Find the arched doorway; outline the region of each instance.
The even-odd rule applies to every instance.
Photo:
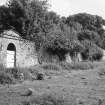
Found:
[[[7,68],[14,68],[16,65],[16,48],[14,44],[13,43],[9,43],[8,47],[7,48]]]

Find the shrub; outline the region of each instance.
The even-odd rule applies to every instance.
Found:
[[[41,73],[37,73],[36,79],[39,80],[43,80],[44,79],[44,75]]]
[[[31,80],[32,79],[31,74],[28,70],[29,69],[21,69],[21,74],[23,74],[24,81],[25,80]]]
[[[41,67],[46,70],[53,70],[57,71],[61,70],[61,67],[59,65],[52,63],[45,63],[47,64],[42,64]]]
[[[15,83],[15,80],[13,75],[11,74],[13,73],[7,72],[9,71],[5,68],[4,67],[3,65],[0,65],[0,84],[11,84]]]
[[[44,79],[44,75],[40,72],[42,68],[40,67],[36,68],[38,67],[28,68],[4,68],[1,64],[1,68],[0,69],[1,69],[0,74],[0,84],[4,84],[9,83],[11,84],[13,82],[22,82],[24,80],[35,80],[35,79],[39,80],[43,80]]]
[[[32,80],[32,73],[30,72],[30,68],[18,68],[19,73],[20,77],[20,81],[21,79],[24,80]]]
[[[0,71],[0,84],[10,84],[14,83],[14,79],[10,74],[5,72],[6,71]]]
[[[44,73],[42,72],[42,68],[39,66],[34,66],[36,67],[25,68],[21,68],[20,71],[22,75],[23,73],[24,80],[43,80],[44,78]]]
[[[82,56],[82,57],[85,61],[87,59],[91,61],[100,61],[102,59],[103,55],[102,49],[92,42],[87,40],[82,41],[81,42],[84,46],[85,48],[83,52],[82,50],[82,54],[81,52]]]
[[[24,68],[25,69],[21,68],[7,68],[6,71],[8,73],[12,76],[14,76],[12,77],[18,80],[22,80],[21,79],[25,80],[30,78],[28,69]],[[23,77],[22,78],[22,76],[23,76]]]
[[[102,52],[101,52],[94,54],[92,57],[92,59],[96,61],[96,60],[99,61],[101,60],[103,56]]]
[[[20,77],[20,72],[18,68],[8,68],[6,69],[5,69],[7,73],[11,74],[15,79],[19,79]]]
[[[12,77],[18,81],[19,80],[32,80],[32,77],[30,76],[32,76],[29,70],[29,68],[8,68],[4,70],[6,71],[5,72],[10,74]]]

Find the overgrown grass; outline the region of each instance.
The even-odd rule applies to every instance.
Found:
[[[45,70],[49,70],[60,71],[62,69],[61,66],[58,65],[53,63],[44,63],[46,64],[42,64],[41,67]]]
[[[69,64],[71,63],[61,62],[59,65],[63,68],[61,69],[70,70],[84,70],[93,69],[93,64],[89,62],[83,62],[73,63]]]
[[[93,69],[101,67],[105,67],[105,62],[82,62],[70,63],[62,62],[58,64],[63,68],[61,69],[70,70],[86,70]]]
[[[26,68],[22,69],[24,68],[6,68],[2,66],[4,65],[0,65],[0,84],[10,84],[20,82],[22,80],[26,80],[27,79],[31,80],[32,79],[30,74],[29,69],[24,69]],[[23,77],[22,78],[22,76],[23,76]]]
[[[28,69],[24,68],[5,68],[5,72],[11,75],[14,79],[19,80],[23,79],[24,80],[30,79],[30,75]]]
[[[66,97],[56,95],[50,94],[44,94],[39,96],[33,97],[29,100],[27,102],[27,100],[22,102],[22,105],[70,105],[68,102]]]
[[[3,65],[1,63],[0,65],[0,71],[4,71],[5,69]]]
[[[5,72],[10,74],[13,78],[18,79],[20,78],[20,73],[18,69],[19,68],[5,68]]]
[[[45,75],[46,75],[46,72],[51,71],[60,72],[58,71],[65,70],[87,70],[92,69],[99,68],[99,75],[104,75],[105,73],[105,62],[86,62],[70,63],[62,62],[58,64],[51,63],[47,63],[40,65],[35,66],[28,68],[9,68],[7,69],[2,66],[4,65],[0,65],[0,84],[13,83],[15,82],[13,81],[21,82],[19,81],[30,80],[43,80]]]
[[[11,84],[15,83],[15,81],[13,77],[8,73],[7,73],[4,71],[0,71],[0,84]]]
[[[97,70],[99,71],[97,72],[100,77],[105,76],[105,67],[101,67]]]
[[[1,64],[0,66],[0,84],[8,84],[6,83],[10,84],[14,83],[14,80],[17,84],[17,82],[21,82],[25,80],[32,80],[30,81],[35,80],[43,80],[44,76],[42,72],[41,73],[42,69],[41,71],[42,68],[40,66],[27,68],[16,68],[18,67],[14,68],[4,68]]]
[[[3,65],[0,64],[0,84],[10,84],[14,83],[14,79],[10,74],[5,71],[6,70]]]
[[[29,70],[29,68],[18,68],[18,70],[20,74],[20,79],[27,80],[32,80],[32,76]]]
[[[21,105],[105,105],[105,99],[99,99],[101,98],[98,99],[97,97],[96,101],[92,101],[88,103],[86,99],[78,98],[80,97],[74,97],[76,96],[69,97],[62,95],[61,96],[57,95],[52,95],[52,93],[50,94],[45,94],[38,96],[34,97],[36,96],[32,97],[31,98],[30,100],[26,100],[22,102],[21,101]]]
[[[94,65],[90,62],[77,62],[79,63],[74,63],[71,67],[71,69],[76,70],[87,70],[95,68],[94,67]]]

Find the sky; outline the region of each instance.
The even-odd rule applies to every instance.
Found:
[[[84,13],[82,12],[89,13],[95,15],[97,15],[102,16],[105,20],[105,0],[49,0],[49,3],[52,4],[51,10],[52,10],[63,16],[64,16],[68,17],[67,16],[79,13]]]
[[[51,5],[50,9],[48,10],[51,10],[57,13],[58,15],[67,17],[67,16],[79,13],[85,13],[83,12],[95,15],[97,15],[102,16],[105,20],[105,0],[48,0],[50,5]],[[7,0],[0,0],[0,4],[4,4]]]

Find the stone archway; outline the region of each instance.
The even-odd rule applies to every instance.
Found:
[[[7,47],[7,68],[14,68],[16,65],[16,48],[14,44],[13,43],[9,43]]]

